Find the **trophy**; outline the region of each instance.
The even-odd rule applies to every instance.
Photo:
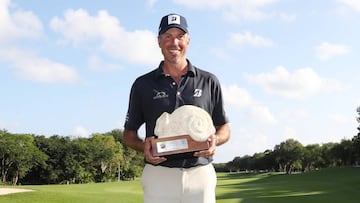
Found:
[[[165,112],[157,119],[154,134],[158,137],[151,142],[152,148],[152,156],[163,156],[169,159],[192,157],[194,152],[209,149],[209,144],[208,139],[210,135],[215,133],[215,129],[210,115],[204,109],[191,105],[185,105],[178,108],[171,114]]]

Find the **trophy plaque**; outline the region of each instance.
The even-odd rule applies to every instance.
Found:
[[[164,112],[156,121],[154,132],[157,138],[151,140],[152,152],[153,156],[163,156],[170,159],[193,157],[193,152],[209,149],[209,144],[208,139],[215,131],[211,117],[204,109],[193,105],[185,105],[178,108],[171,114]]]
[[[181,136],[177,136],[161,138],[153,139],[151,143],[152,147],[152,152],[153,156],[164,156],[176,154],[180,154],[199,151],[208,149],[209,147],[209,142],[207,141],[203,141],[201,142],[195,141],[188,135],[179,135]]]

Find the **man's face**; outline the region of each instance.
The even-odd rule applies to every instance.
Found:
[[[176,64],[177,63],[182,62],[182,60],[186,60],[186,52],[189,45],[190,40],[189,35],[182,30],[177,28],[169,28],[165,33],[161,34],[158,38],[158,43],[164,57],[164,60],[168,62]]]

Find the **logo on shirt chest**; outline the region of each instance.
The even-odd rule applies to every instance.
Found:
[[[202,89],[195,89],[194,92],[193,97],[201,97],[202,95]]]
[[[166,92],[162,91],[160,91],[154,90],[155,94],[153,98],[155,100],[159,99],[168,98],[169,96]]]
[[[153,90],[155,94],[153,97],[154,100],[168,98],[169,96],[167,92],[163,91]],[[202,96],[202,89],[195,89],[193,93],[193,97],[197,97],[198,98]]]

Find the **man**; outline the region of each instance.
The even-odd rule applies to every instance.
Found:
[[[144,193],[144,203],[173,203],[177,202],[192,203],[211,203],[215,201],[216,174],[212,164],[212,157],[215,153],[216,147],[227,142],[230,136],[230,130],[223,106],[222,92],[219,82],[215,76],[194,66],[186,57],[186,53],[190,40],[186,18],[177,14],[168,14],[161,19],[158,35],[158,43],[164,58],[156,69],[136,79],[131,88],[128,111],[124,128],[124,142],[130,147],[138,151],[144,152],[145,164],[142,176],[142,182]],[[208,112],[211,117],[216,130],[215,134],[209,136],[209,149],[193,153],[194,157],[168,160],[164,157],[152,157],[150,140],[154,139],[154,130],[157,118],[164,112],[172,113],[175,109],[184,105],[193,105],[202,108]],[[145,123],[146,137],[144,142],[138,135],[138,128]]]

